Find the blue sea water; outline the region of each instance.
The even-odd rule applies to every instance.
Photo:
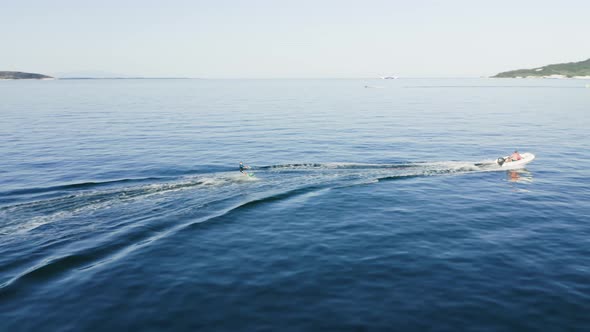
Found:
[[[590,138],[590,91],[581,80],[440,79],[352,80],[102,80],[0,81],[0,331],[548,331],[590,331]],[[524,169],[507,171],[494,166],[492,161],[515,150],[534,153],[537,158]],[[238,173],[239,160],[251,167],[252,178]]]

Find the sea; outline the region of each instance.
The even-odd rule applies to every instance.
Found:
[[[0,331],[590,331],[590,91],[585,80],[527,79],[399,79],[124,79],[29,81],[0,81]],[[516,151],[537,156],[525,168],[510,170],[495,165],[495,160]],[[247,165],[246,174],[239,173],[239,161]]]

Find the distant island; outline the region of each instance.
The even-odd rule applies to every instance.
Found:
[[[557,64],[553,64],[541,67],[530,69],[522,69],[504,72],[498,74],[492,77],[495,78],[581,78],[590,79],[590,59],[583,61]]]
[[[21,72],[11,71],[0,71],[0,79],[10,80],[23,79],[54,79],[53,77],[45,75],[34,73]]]
[[[26,79],[49,80],[59,79],[62,80],[98,80],[102,79],[115,80],[122,80],[157,79],[191,79],[187,77],[130,77],[125,76],[117,77],[119,76],[107,77],[89,77],[85,76],[73,77],[64,77],[58,78],[46,75],[34,73],[21,72],[11,71],[0,71],[0,80],[15,80]]]

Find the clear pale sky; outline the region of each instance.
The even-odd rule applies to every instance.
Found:
[[[467,77],[488,76],[504,70],[535,67],[553,63],[579,61],[590,58],[590,0],[562,1],[497,0],[493,1],[461,0],[438,1],[418,0],[414,1],[280,0],[139,1],[23,0],[0,0],[0,38],[3,46],[0,50],[0,69],[56,74],[87,72],[100,72],[144,76],[174,76],[216,78],[268,78],[375,77],[389,75],[408,77]]]

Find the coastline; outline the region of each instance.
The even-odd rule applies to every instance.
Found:
[[[568,77],[565,75],[549,75],[545,76],[524,76],[504,77],[497,77],[493,76],[489,78],[493,78],[498,79],[496,78],[505,79],[505,78],[512,79],[569,79],[590,80],[590,76],[576,76]]]
[[[0,78],[0,81],[15,81],[26,80],[47,81],[58,80],[58,78],[16,78],[18,79],[12,78]]]

